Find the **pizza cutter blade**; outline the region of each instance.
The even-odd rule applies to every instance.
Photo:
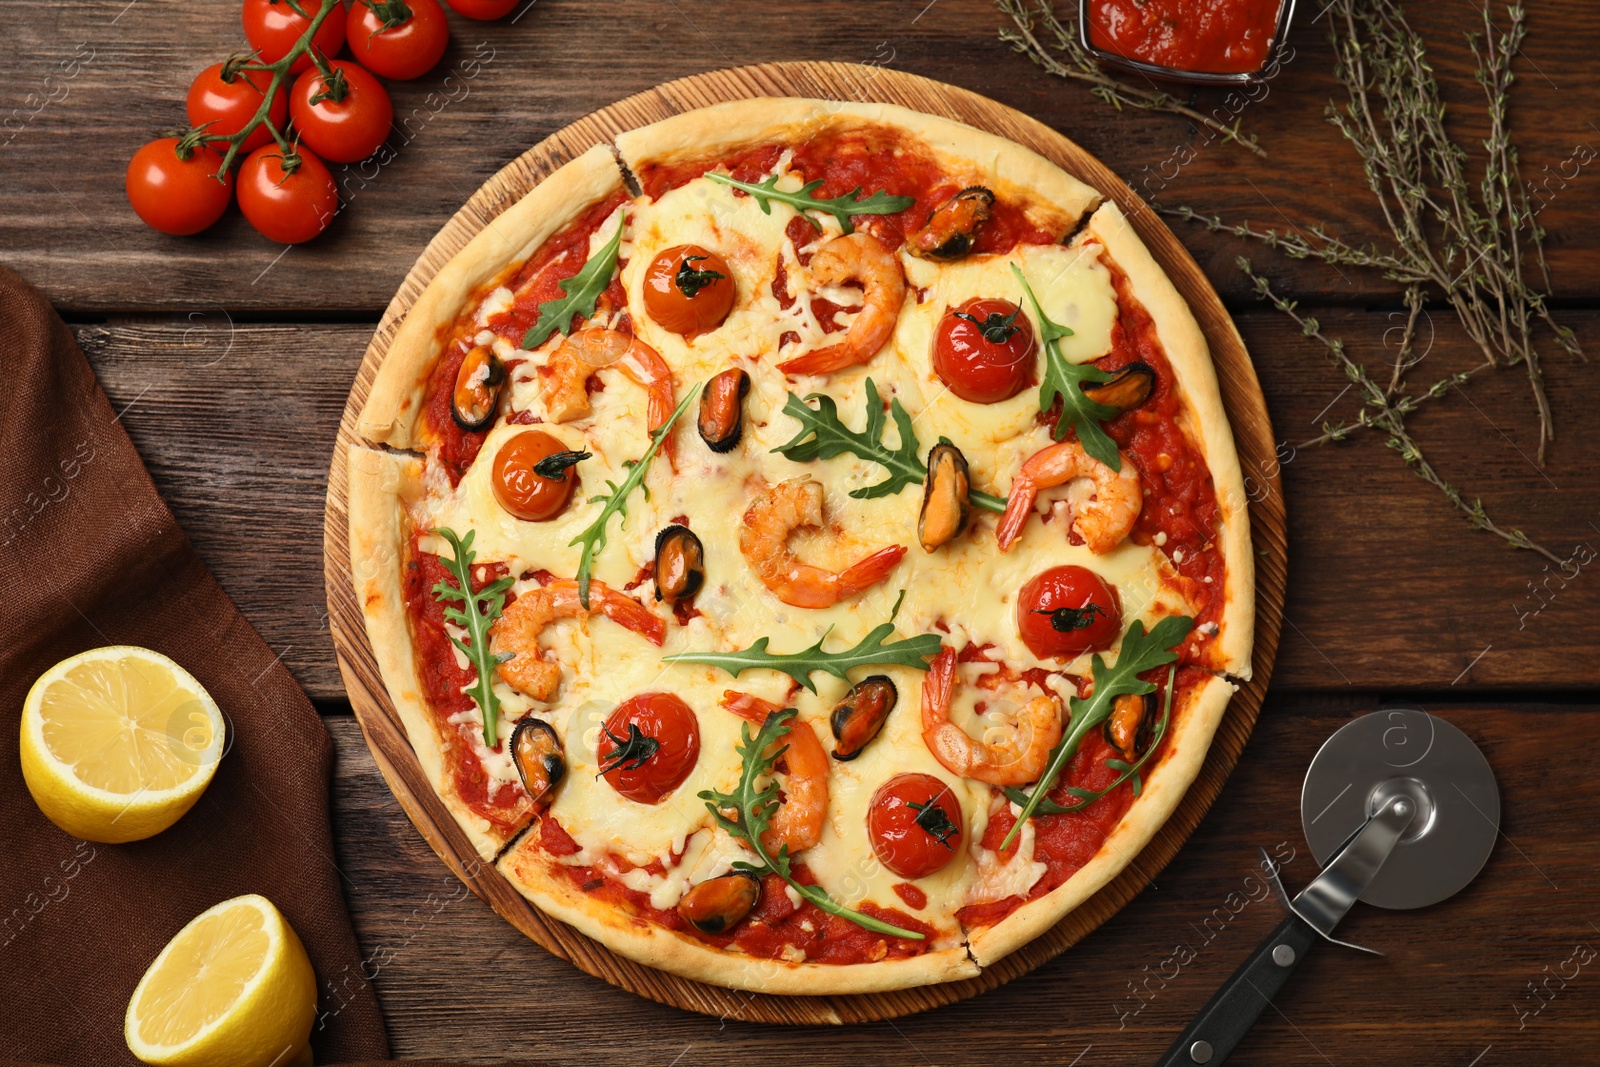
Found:
[[[1367,714],[1345,725],[1326,741],[1310,765],[1302,790],[1301,815],[1307,843],[1324,870],[1290,901],[1269,862],[1266,869],[1290,913],[1216,993],[1159,1061],[1160,1067],[1222,1064],[1283,986],[1303,955],[1321,940],[1372,952],[1334,937],[1332,931],[1357,899],[1388,909],[1420,908],[1443,901],[1468,885],[1487,861],[1498,833],[1500,810],[1498,787],[1486,759],[1469,738],[1452,724],[1419,710],[1395,709]]]

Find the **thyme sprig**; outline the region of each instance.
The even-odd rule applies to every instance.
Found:
[[[848,682],[848,670],[856,667],[880,665],[898,665],[927,671],[927,660],[938,654],[942,643],[939,634],[926,634],[886,644],[885,639],[895,630],[893,621],[906,595],[902,589],[888,620],[874,628],[853,648],[836,652],[825,652],[821,646],[831,632],[831,627],[811,646],[797,653],[777,654],[767,652],[769,637],[760,637],[750,648],[726,653],[709,652],[683,653],[663,657],[662,663],[682,662],[706,664],[719,667],[735,677],[750,669],[770,669],[784,673],[813,693],[817,691],[810,674],[820,671]]]
[[[1090,790],[1074,786],[1067,786],[1064,791],[1074,798],[1076,803],[1065,805],[1059,804],[1047,797],[1040,798],[1034,814],[1053,815],[1079,811],[1114,791],[1131,778],[1133,796],[1138,797],[1142,791],[1142,780],[1139,773],[1159,747],[1168,727],[1175,688],[1176,664],[1170,665],[1160,716],[1152,730],[1150,741],[1144,750],[1133,763],[1114,758],[1107,758],[1104,763],[1113,770],[1120,772],[1118,777],[1102,790]],[[1008,787],[1003,789],[1008,799],[1020,806],[1026,804],[1028,796],[1019,789]]]
[[[1098,652],[1092,658],[1093,691],[1089,697],[1072,697],[1068,704],[1069,718],[1067,730],[1052,752],[1044,772],[1028,794],[1023,795],[1019,818],[1002,842],[999,852],[1008,849],[1025,822],[1038,810],[1089,732],[1100,726],[1110,717],[1117,696],[1146,694],[1154,691],[1155,685],[1138,677],[1142,672],[1177,661],[1176,648],[1193,628],[1193,619],[1187,616],[1166,616],[1147,632],[1139,619],[1124,633],[1115,664],[1108,668]]]
[[[833,900],[820,885],[800,883],[792,874],[787,845],[780,846],[776,854],[769,853],[761,838],[770,828],[780,803],[779,786],[773,776],[775,765],[789,746],[775,747],[791,730],[790,722],[799,714],[795,708],[785,708],[769,715],[753,738],[749,722],[741,723],[741,744],[735,748],[742,762],[741,775],[731,794],[708,789],[698,794],[722,829],[748,846],[760,862],[734,861],[733,868],[757,875],[775,873],[804,898],[822,910],[877,933],[914,940],[925,940],[925,934],[900,928],[847,907]]]
[[[1490,366],[1523,366],[1539,414],[1539,463],[1555,435],[1535,336],[1541,323],[1551,331],[1562,351],[1582,359],[1583,353],[1571,329],[1555,321],[1548,307],[1550,280],[1543,250],[1544,232],[1528,199],[1507,125],[1508,94],[1516,78],[1509,65],[1526,34],[1526,14],[1520,6],[1507,7],[1507,29],[1496,33],[1488,3],[1482,5],[1483,32],[1466,35],[1486,101],[1490,135],[1484,140],[1483,176],[1474,188],[1468,177],[1469,155],[1445,128],[1446,107],[1422,41],[1395,0],[1336,0],[1330,11],[1330,38],[1336,55],[1335,72],[1348,97],[1341,107],[1330,100],[1325,115],[1356,151],[1393,241],[1392,248],[1353,245],[1313,226],[1307,235],[1226,223],[1182,207],[1165,212],[1265,244],[1295,258],[1375,270],[1407,287],[1407,307],[1418,306],[1425,292],[1447,304]],[[1537,283],[1527,276],[1529,254],[1536,263]],[[1400,388],[1398,370],[1388,394]]]
[[[998,36],[1017,52],[1025,54],[1047,73],[1091,86],[1090,93],[1120,111],[1124,105],[1151,111],[1177,115],[1212,131],[1225,141],[1232,141],[1263,159],[1268,155],[1253,136],[1241,136],[1239,118],[1229,125],[1186,105],[1170,94],[1153,87],[1146,88],[1126,84],[1107,73],[1085,49],[1080,41],[1076,17],[1069,15],[1067,25],[1055,16],[1050,0],[998,0],[998,8],[1012,19],[1015,28],[1002,28]],[[1047,47],[1040,37],[1052,40]]]
[[[871,499],[892,495],[909,485],[922,485],[926,475],[926,462],[918,458],[921,450],[912,420],[897,398],[891,398],[889,413],[897,431],[898,445],[892,448],[882,440],[887,419],[875,383],[868,377],[865,382],[865,427],[859,432],[848,429],[839,416],[836,401],[824,394],[813,394],[803,399],[791,392],[782,411],[800,423],[801,429],[791,440],[771,450],[797,462],[809,462],[849,453],[884,467],[889,474],[883,481],[849,491],[852,498]],[[995,513],[1003,513],[1007,502],[990,494],[969,490],[969,500],[976,506]]]
[[[620,513],[626,522],[627,499],[633,490],[641,485],[652,462],[676,423],[700,392],[700,386],[689,389],[669,417],[651,436],[651,442],[641,459],[627,463],[629,473],[620,484],[607,480],[608,492],[590,498],[589,503],[601,503],[605,505],[595,520],[570,542],[569,546],[583,545],[577,576],[580,600],[585,608],[589,607],[589,596],[594,559],[607,545],[607,524],[612,516]],[[648,500],[648,487],[645,491]]]
[[[444,561],[457,582],[454,586],[444,581],[437,582],[431,591],[439,602],[450,601],[443,609],[444,618],[466,631],[466,639],[450,635],[451,643],[469,658],[477,676],[468,694],[480,708],[485,746],[493,750],[498,744],[499,701],[493,689],[492,680],[494,669],[511,655],[494,655],[489,646],[489,629],[502,613],[507,592],[516,579],[508,574],[474,591],[471,571],[476,554],[472,547],[476,530],[469,530],[463,539],[447,527],[433,531],[451,545],[454,558]]]
[[[1405,417],[1426,397],[1436,397],[1468,380],[1472,374],[1487,367],[1487,363],[1442,379],[1421,395],[1391,394],[1371,378],[1365,367],[1349,355],[1342,340],[1325,335],[1317,318],[1298,313],[1296,302],[1277,295],[1266,278],[1253,273],[1250,261],[1240,256],[1236,266],[1252,280],[1258,298],[1268,301],[1298,325],[1305,336],[1319,342],[1362,396],[1363,406],[1355,425],[1376,430],[1386,435],[1386,443],[1418,477],[1438,489],[1473,528],[1487,531],[1517,548],[1533,551],[1560,566],[1564,561],[1549,549],[1527,537],[1521,529],[1500,527],[1489,517],[1480,499],[1467,500],[1458,489],[1439,475],[1405,424]],[[1325,427],[1324,435],[1310,443],[1343,439],[1350,427]]]
[[[853,191],[830,198],[817,197],[814,192],[824,184],[824,179],[812,180],[794,192],[775,188],[780,176],[775,174],[760,184],[744,182],[718,172],[707,172],[706,178],[744,191],[756,200],[764,214],[770,214],[771,201],[775,201],[795,207],[816,229],[821,230],[821,224],[808,213],[814,212],[833,216],[840,224],[844,234],[854,233],[852,216],[865,214],[876,215],[897,214],[915,205],[915,197],[891,195],[882,189],[864,198],[862,186],[857,186]]]

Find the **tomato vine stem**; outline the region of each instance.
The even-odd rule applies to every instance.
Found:
[[[271,63],[242,65],[241,70],[270,73],[271,78],[255,115],[236,133],[229,135],[202,135],[201,140],[207,144],[227,142],[228,146],[214,178],[225,182],[227,173],[237,158],[241,145],[264,123],[285,156],[285,162],[295,154],[293,148],[269,117],[273,100],[284,84],[295,62],[310,51],[317,32],[330,15],[343,9],[342,0],[324,0],[320,9],[314,16],[309,16],[296,0],[286,0],[288,6],[303,18],[309,18],[310,22],[299,38],[284,56]],[[313,53],[313,61],[320,55]]]

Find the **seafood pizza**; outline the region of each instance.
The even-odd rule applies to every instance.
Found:
[[[348,461],[352,576],[387,692],[432,785],[480,854],[536,905],[626,956],[698,980],[778,994],[862,993],[967,977],[1042,933],[1122,870],[1167,818],[1196,774],[1235,686],[1251,670],[1253,569],[1242,479],[1206,344],[1190,311],[1113,202],[1025,148],[956,123],[889,106],[769,98],[704,109],[624,134],[572,160],[495,218],[436,275],[402,322],[368,395]]]

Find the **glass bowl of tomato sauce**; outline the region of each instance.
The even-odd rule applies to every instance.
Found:
[[[1079,30],[1083,47],[1105,65],[1166,80],[1203,84],[1238,84],[1263,80],[1285,39],[1294,10],[1295,0],[1080,0]]]

